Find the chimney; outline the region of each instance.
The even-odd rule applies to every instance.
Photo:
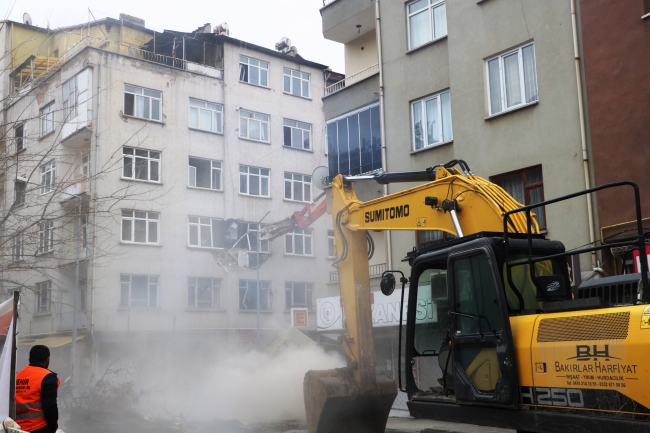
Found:
[[[133,16],[127,15],[129,14],[120,13],[119,17],[120,21],[125,22],[126,22],[137,25],[143,27],[145,27],[145,20]]]

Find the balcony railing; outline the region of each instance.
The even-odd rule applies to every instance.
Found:
[[[59,320],[58,331],[65,331],[72,330],[73,312],[66,312],[64,313],[60,313]],[[87,318],[86,313],[82,311],[78,311],[77,316],[76,325],[78,329],[87,327]]]
[[[386,271],[387,263],[380,263],[382,264],[369,265],[369,273],[370,277],[380,276]],[[339,275],[337,271],[331,271],[330,274],[330,282],[339,282]]]
[[[379,64],[375,64],[361,71],[349,76],[342,80],[336,83],[325,88],[325,96],[328,96],[339,91],[344,89],[346,87],[363,80],[378,73],[379,73]]]

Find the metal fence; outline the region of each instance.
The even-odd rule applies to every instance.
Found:
[[[327,96],[337,92],[352,84],[356,83],[378,73],[379,73],[379,64],[375,64],[367,68],[354,74],[349,76],[342,80],[325,88],[325,96]]]
[[[380,264],[370,265],[369,268],[369,273],[370,277],[380,276],[386,271],[387,265],[385,262]],[[332,282],[339,282],[339,275],[337,271],[331,271],[329,281]]]

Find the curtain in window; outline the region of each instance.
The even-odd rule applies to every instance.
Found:
[[[427,101],[426,102],[427,134],[427,145],[432,145],[432,144],[440,142],[440,131],[438,107],[438,98],[434,98]]]
[[[501,90],[499,67],[499,58],[488,61],[489,88],[490,96],[490,111],[492,115],[498,113],[502,110],[501,97],[502,99]]]
[[[522,176],[519,174],[510,176],[498,179],[493,182],[502,187],[507,192],[518,202],[523,206],[525,203],[525,196],[523,180]]]
[[[530,45],[522,49],[523,62],[524,82],[526,103],[532,102],[538,100],[535,63],[534,46]]]
[[[442,116],[442,123],[443,141],[447,142],[453,139],[452,128],[451,112],[450,93],[446,92],[440,95],[440,99]]]
[[[515,53],[503,58],[504,75],[506,95],[506,108],[521,104],[521,86],[519,72],[519,68],[518,53]]]
[[[530,200],[530,204],[534,204],[539,203],[543,201],[543,191],[542,186],[538,188],[530,189],[529,192]],[[544,213],[543,206],[532,209],[532,211],[535,215],[541,229],[546,228],[545,217]]]
[[[447,34],[446,11],[446,6],[444,2],[442,5],[433,9],[434,33],[434,39],[441,37]]]
[[[413,114],[414,130],[415,150],[420,149],[424,147],[424,133],[423,129],[422,108],[422,102],[418,102],[413,104]]]
[[[431,39],[431,32],[429,22],[428,8],[427,9],[409,18],[410,36],[410,48],[412,49],[421,45],[427,42]]]

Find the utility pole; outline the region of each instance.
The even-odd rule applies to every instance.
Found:
[[[259,221],[257,225],[257,237],[256,235],[257,243],[256,247],[257,253],[256,275],[257,283],[257,318],[256,339],[257,349],[260,350],[260,284],[260,255],[261,243],[260,239],[261,235],[261,224],[262,222],[270,212],[270,209]]]

